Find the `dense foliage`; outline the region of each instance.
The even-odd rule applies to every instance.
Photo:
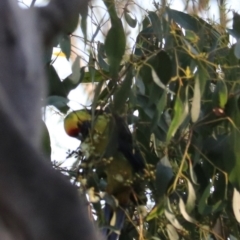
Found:
[[[155,4],[156,10],[147,12],[140,24],[140,30],[137,35],[132,49],[127,49],[127,35],[124,29],[136,28],[138,23],[136,18],[131,15],[127,4],[122,10],[117,10],[114,1],[104,1],[111,26],[102,42],[95,42],[96,35],[101,31],[102,25],[98,25],[93,36],[89,37],[86,33],[86,16],[81,18],[82,27],[85,37],[84,41],[90,54],[87,67],[79,67],[79,58],[76,59],[74,70],[78,78],[73,82],[71,76],[61,82],[50,60],[46,65],[49,81],[48,105],[52,105],[65,114],[68,110],[68,93],[80,84],[95,83],[96,87],[91,107],[95,109],[104,109],[107,105],[114,112],[126,119],[131,128],[134,141],[139,147],[146,162],[147,166],[139,181],[144,188],[141,192],[149,201],[143,200],[139,209],[135,205],[129,205],[125,224],[119,239],[207,239],[211,238],[220,239],[240,239],[239,223],[240,219],[239,207],[240,195],[240,111],[240,69],[239,65],[240,43],[230,44],[230,37],[237,40],[240,35],[239,15],[234,13],[233,30],[211,21],[166,7],[162,8]],[[83,167],[84,157],[78,149],[68,154],[76,157],[76,161],[67,173],[80,189],[87,192],[89,185],[95,186],[95,198],[91,192],[90,200],[96,200],[101,181]],[[57,42],[68,59],[71,53],[71,33],[76,26],[77,20],[70,28],[66,35],[60,36]],[[97,218],[98,224],[102,224],[101,205],[99,201],[93,201],[91,210]],[[88,185],[78,183],[84,179],[88,179]],[[51,51],[46,55],[51,56]]]

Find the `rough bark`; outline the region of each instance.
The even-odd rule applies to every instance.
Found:
[[[74,13],[80,12],[81,8],[86,8],[87,1],[81,0],[53,0],[46,8],[23,10],[18,7],[16,0],[0,0],[0,7],[0,125],[0,239],[59,240],[99,239],[92,224],[89,220],[87,212],[87,203],[80,199],[75,188],[61,175],[53,170],[44,160],[39,151],[41,118],[41,101],[46,91],[41,52],[43,48],[65,27],[65,22],[69,20]]]

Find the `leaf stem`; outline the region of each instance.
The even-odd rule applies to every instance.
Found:
[[[174,180],[173,186],[173,190],[175,190],[177,185],[177,182],[182,173],[182,172],[186,158],[188,154],[188,150],[190,146],[192,134],[192,131],[190,131],[189,136],[186,147],[185,148],[184,153],[182,157],[181,164],[178,171],[176,176]]]

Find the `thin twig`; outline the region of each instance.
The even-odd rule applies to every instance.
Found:
[[[30,7],[31,8],[33,8],[36,2],[36,0],[32,0]]]

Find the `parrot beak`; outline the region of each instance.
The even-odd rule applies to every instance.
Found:
[[[80,130],[80,133],[79,131],[78,136],[79,140],[84,141],[88,135],[89,133],[90,128],[91,130],[91,122],[89,121],[85,121],[80,123],[79,122],[78,126]]]
[[[83,137],[82,133],[79,133],[78,135],[78,139],[81,141],[83,141]]]

